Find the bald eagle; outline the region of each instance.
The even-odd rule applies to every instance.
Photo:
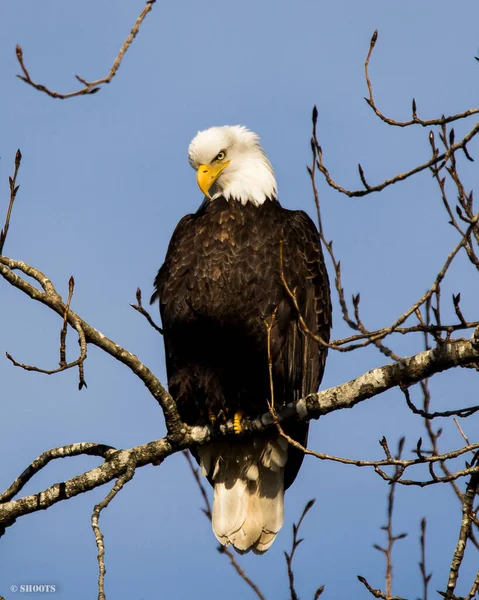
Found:
[[[295,305],[282,280],[283,273],[288,286],[295,294],[299,311],[308,329],[328,342],[331,323],[330,289],[317,229],[305,212],[284,209],[278,201],[274,172],[256,134],[241,126],[224,126],[200,131],[189,145],[189,163],[196,170],[198,184],[205,197],[198,211],[182,218],[173,233],[165,260],[156,277],[152,301],[159,299],[164,336],[169,391],[176,402],[182,419],[189,425],[221,423],[230,418],[234,419],[235,431],[240,432],[242,417],[254,417],[267,412],[271,390],[269,372],[267,323],[272,324],[269,335],[275,405],[277,409],[318,390],[323,374],[328,349],[303,331]],[[214,442],[196,449],[194,453],[203,473],[214,487],[213,530],[221,545],[231,545],[239,552],[263,553],[270,547],[282,525],[284,492],[293,482],[303,461],[303,453],[292,447],[274,431],[256,437]],[[307,443],[308,423],[292,423],[285,429],[291,437],[303,444]]]

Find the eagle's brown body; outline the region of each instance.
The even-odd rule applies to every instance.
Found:
[[[328,342],[331,323],[329,285],[317,229],[305,212],[285,210],[274,198],[259,205],[229,201],[219,197],[202,205],[196,214],[185,216],[179,223],[172,237],[165,260],[155,280],[155,295],[159,298],[164,334],[169,391],[176,400],[182,418],[190,425],[209,422],[211,416],[230,418],[240,409],[249,418],[268,412],[267,401],[270,397],[266,324],[274,317],[271,333],[271,349],[275,401],[277,409],[318,390],[323,373],[327,349],[302,331],[294,304],[281,279],[280,244],[283,248],[283,272],[289,288],[294,292],[303,318],[308,328]],[[264,463],[265,447],[260,442],[257,450],[241,440],[227,445],[219,445],[206,455],[200,453],[204,469],[216,484],[221,477],[221,466],[231,453],[247,456],[244,470],[236,465],[235,478],[242,478],[250,488],[257,468],[246,472],[251,465],[251,454],[259,453],[260,473]],[[303,454],[292,448],[285,450],[273,440],[273,460],[277,449],[280,455],[275,473],[281,470],[281,486],[288,487],[293,482],[301,465]],[[287,432],[301,443],[306,443],[308,424],[290,425]],[[229,532],[223,543],[232,543],[241,550],[247,549],[236,543]],[[227,489],[237,480],[223,477]],[[253,549],[264,551],[261,547],[250,544]]]

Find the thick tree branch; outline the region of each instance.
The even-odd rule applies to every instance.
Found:
[[[78,443],[51,449],[43,453],[28,466],[21,474],[0,496],[0,504],[9,501],[20,492],[23,488],[36,474],[53,460],[63,458],[82,455],[97,456],[106,459],[116,452],[116,449],[107,445],[88,442],[83,443]]]
[[[129,465],[134,461],[138,468],[147,464],[159,464],[163,459],[174,451],[171,443],[166,439],[157,441],[127,450],[121,450],[109,453],[105,462],[101,465],[89,471],[61,483],[57,483],[38,493],[0,504],[0,534],[4,533],[6,527],[11,526],[18,517],[35,512],[46,509],[60,501],[68,499],[96,488],[122,476],[127,470]]]
[[[309,420],[336,410],[352,407],[395,386],[411,384],[440,371],[479,359],[479,333],[477,329],[472,340],[460,340],[444,344],[437,348],[421,353],[403,361],[374,369],[351,381],[318,393],[309,395],[295,404],[286,406],[277,416],[278,423],[291,419]],[[94,469],[64,482],[55,484],[39,493],[0,504],[0,522],[4,528],[10,525],[20,516],[45,509],[60,501],[84,493],[120,477],[125,471],[134,453],[137,467],[160,463],[174,452],[209,442],[214,438],[229,435],[237,437],[231,420],[214,431],[208,426],[189,427],[179,421],[177,431],[169,437],[127,450],[109,451],[106,462]],[[242,421],[243,436],[275,426],[272,414],[268,412],[256,419]],[[422,457],[408,462],[408,466],[425,462],[434,462],[459,456],[478,446],[477,444],[439,456]],[[139,359],[120,349],[128,358],[128,366],[145,377],[146,367],[141,368]],[[363,461],[340,459],[340,462],[362,466]],[[104,343],[109,350],[114,343],[103,337],[104,342],[98,343],[101,348]],[[472,472],[470,468],[455,474],[462,477]],[[393,458],[380,463],[386,465],[398,464]],[[85,331],[89,336],[90,328],[98,336],[103,335],[89,326]],[[3,497],[8,498],[13,494],[5,492]],[[8,270],[7,275],[19,278]],[[2,261],[0,257],[0,267],[4,267]]]
[[[447,342],[431,350],[425,351],[395,363],[374,369],[351,381],[317,394],[311,394],[296,404],[295,410],[303,418],[315,418],[341,408],[349,408],[366,399],[379,394],[400,384],[408,386],[439,372],[476,361],[479,356],[479,328],[476,328],[471,340],[458,340]]]
[[[479,359],[479,329],[477,327],[471,340],[458,340],[446,342],[436,348],[368,372],[352,381],[343,384],[329,391],[309,395],[290,408],[301,419],[315,418],[341,408],[351,407],[360,402],[401,384],[403,387],[417,382],[429,376],[453,367],[474,362]],[[24,292],[28,296],[48,306],[64,319],[66,313],[69,324],[83,331],[87,343],[92,343],[100,348],[127,366],[140,378],[163,409],[169,435],[178,440],[183,439],[184,429],[173,399],[166,391],[158,379],[138,358],[105,336],[82,319],[65,304],[48,277],[38,270],[22,262],[0,256],[0,273],[10,284]],[[43,289],[41,291],[14,273],[13,270],[18,270],[39,282]]]

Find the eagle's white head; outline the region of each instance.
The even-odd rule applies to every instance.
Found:
[[[189,161],[191,165],[197,172],[197,181],[202,192],[209,198],[213,200],[217,197],[224,196],[226,200],[235,200],[244,204],[251,202],[256,205],[260,205],[267,199],[276,198],[277,190],[273,169],[260,144],[259,136],[243,126],[214,127],[199,132],[192,141],[189,147]]]

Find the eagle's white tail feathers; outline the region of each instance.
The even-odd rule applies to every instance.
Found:
[[[214,483],[214,498],[212,524],[215,535],[221,544],[226,546],[231,544],[240,553],[251,551],[260,554],[265,552],[272,544],[283,523],[284,501],[284,470],[288,452],[287,443],[283,438],[277,437],[273,439],[264,438],[231,444],[221,443],[209,444],[198,449],[202,474],[209,474]]]

